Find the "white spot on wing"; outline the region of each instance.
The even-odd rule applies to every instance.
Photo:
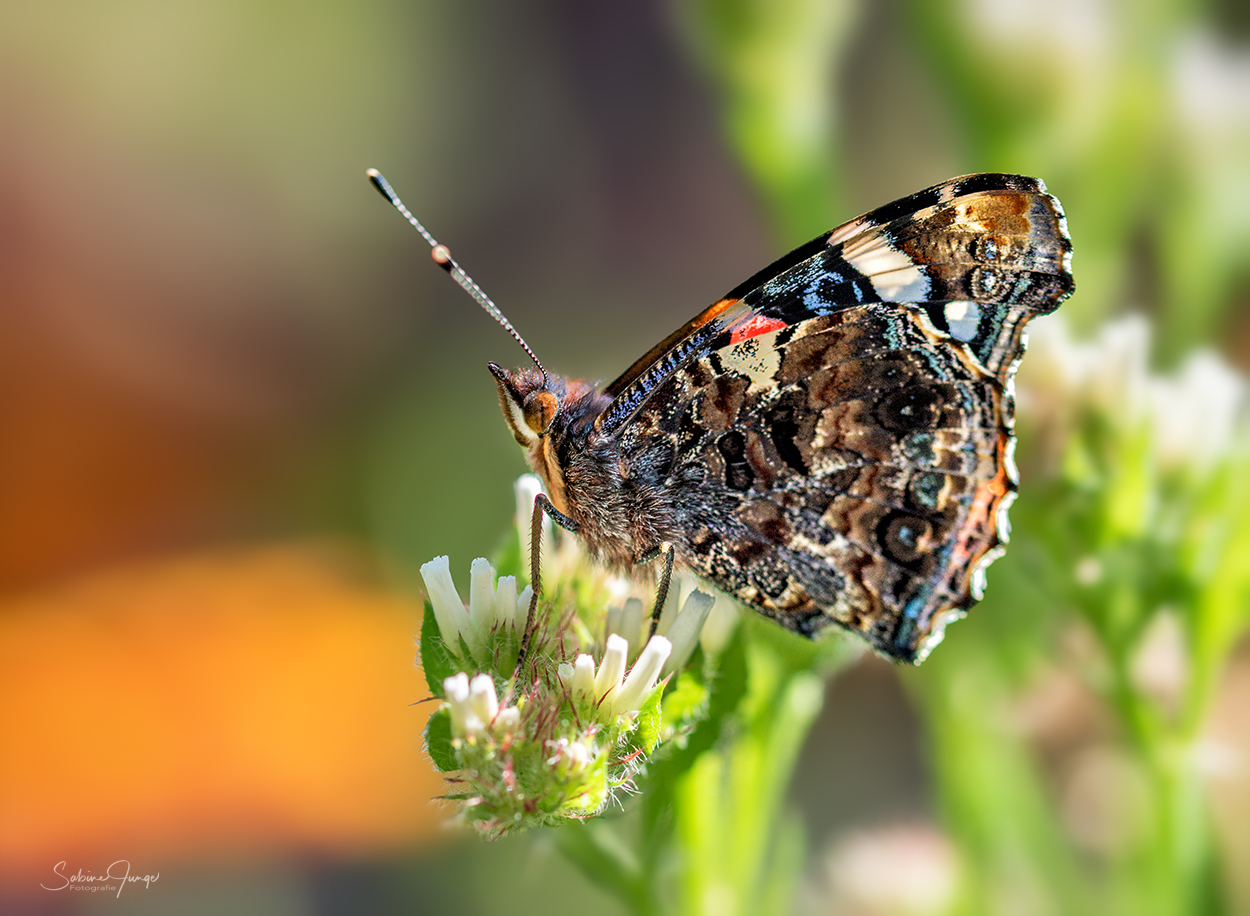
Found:
[[[889,244],[882,236],[876,235],[868,238],[857,244],[857,240],[843,249],[842,255],[855,269],[869,278],[877,295],[883,302],[915,302],[926,301],[930,288],[930,281],[908,255]]]
[[[980,308],[976,302],[968,301],[952,301],[945,304],[944,313],[951,336],[962,341],[970,341],[976,336],[979,324],[980,314]]]
[[[876,226],[876,223],[863,217],[851,221],[832,231],[827,243],[830,247],[842,244],[860,233]]]
[[[888,302],[925,302],[931,289],[929,280],[916,265],[904,269],[872,276],[871,280],[879,298]]]

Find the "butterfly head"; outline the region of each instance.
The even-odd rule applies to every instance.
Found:
[[[546,376],[538,369],[507,371],[494,363],[488,363],[489,368],[496,381],[501,408],[505,418],[518,443],[523,447],[532,448],[551,432],[559,413],[563,392],[552,388],[564,389],[563,380]]]

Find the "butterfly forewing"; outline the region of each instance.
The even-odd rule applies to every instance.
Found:
[[[918,660],[939,640],[946,621],[980,597],[982,571],[1006,536],[1004,510],[1016,486],[1012,462],[1010,375],[1023,349],[1022,328],[1031,317],[1053,310],[1071,291],[1070,246],[1059,205],[1037,180],[1016,176],[978,175],[950,181],[879,209],[803,246],[743,284],[666,339],[607,389],[613,399],[596,424],[618,442],[622,469],[656,483],[676,513],[679,558],[705,578],[791,629],[812,636],[832,621],[865,635],[877,648],[899,659]]]

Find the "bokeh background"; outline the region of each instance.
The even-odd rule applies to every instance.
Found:
[[[445,552],[459,571],[505,537],[522,458],[500,418],[486,360],[524,364],[513,342],[428,263],[427,249],[366,184],[363,169],[376,165],[556,370],[606,381],[696,311],[792,246],[855,214],[954,175],[986,169],[1041,175],[1067,207],[1078,293],[1037,329],[1036,369],[1021,380],[1021,498],[1013,553],[990,572],[990,596],[920,671],[900,671],[869,655],[834,678],[789,790],[807,839],[796,913],[1250,912],[1250,647],[1244,641],[1250,563],[1242,375],[1250,366],[1250,18],[1237,1],[975,0],[438,3],[28,2],[0,6],[0,909],[24,913],[168,912],[311,913],[623,911],[536,834],[486,845],[442,826],[438,782],[420,748],[426,691],[413,659],[420,612],[415,566]],[[96,874],[121,858],[160,881],[117,898],[47,891],[58,862]]]

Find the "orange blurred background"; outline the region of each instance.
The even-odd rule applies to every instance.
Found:
[[[440,785],[421,748],[426,688],[412,657],[421,609],[411,570],[434,554],[451,553],[455,570],[496,546],[511,516],[511,480],[523,465],[498,414],[485,360],[523,362],[513,343],[428,264],[423,246],[365,183],[364,169],[379,166],[552,364],[568,372],[606,376],[772,254],[747,187],[720,141],[710,96],[675,47],[660,8],[613,12],[574,5],[291,4],[8,4],[0,12],[0,303],[0,788],[0,909],[45,913],[104,907],[102,896],[47,891],[65,870],[99,874],[118,858],[162,877],[149,889],[128,888],[108,906],[179,910],[209,887],[222,908],[338,912],[338,888],[360,884],[341,909],[353,913],[368,900],[436,901],[446,876],[403,891],[406,881],[532,855],[524,844],[478,853],[441,828]]]

